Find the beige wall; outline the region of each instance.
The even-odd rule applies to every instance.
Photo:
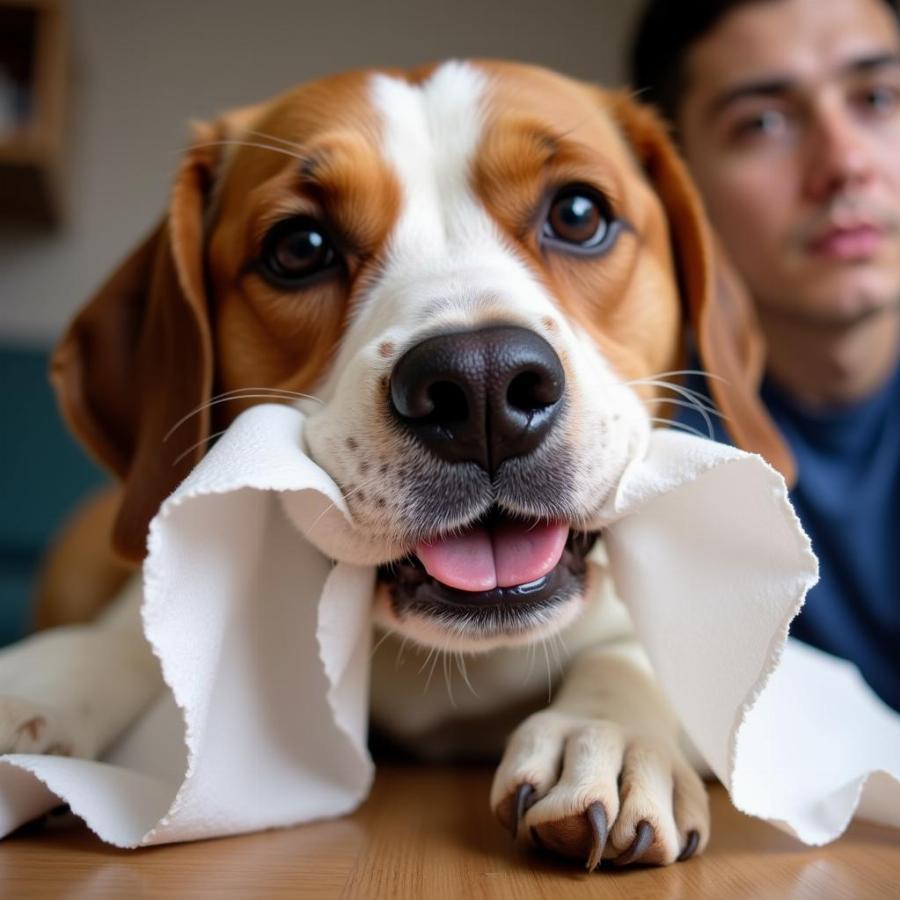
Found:
[[[582,78],[612,83],[619,80],[621,50],[636,0],[481,0],[364,2],[360,0],[139,0],[70,0],[73,54],[69,221],[60,232],[48,235],[23,234],[7,227],[0,231],[0,337],[38,343],[52,340],[81,302],[161,212],[167,187],[186,133],[186,120],[210,116],[224,108],[258,100],[295,83],[336,70],[371,65],[409,65],[448,57],[483,56],[514,58],[545,64]]]

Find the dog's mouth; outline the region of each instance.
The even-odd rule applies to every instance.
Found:
[[[394,609],[400,618],[411,612],[458,630],[474,631],[487,635],[522,633],[546,621],[551,610],[583,591],[587,555],[597,539],[597,533],[576,531],[566,523],[510,518],[495,509],[467,527],[419,542],[410,556],[379,568],[379,579],[390,587]]]

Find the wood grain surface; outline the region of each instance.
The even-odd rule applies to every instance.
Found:
[[[721,786],[712,786],[713,838],[705,855],[664,869],[604,870],[591,874],[571,865],[514,846],[510,837],[494,822],[487,808],[490,768],[381,766],[371,797],[355,815],[339,820],[252,835],[126,852],[105,846],[83,827],[27,827],[0,844],[0,897],[21,900],[61,898],[331,898],[411,898],[429,900],[448,898],[553,898],[637,898],[641,900],[763,898],[866,898],[900,898],[900,832],[857,821],[838,842],[824,848],[808,849],[772,827],[736,812]]]

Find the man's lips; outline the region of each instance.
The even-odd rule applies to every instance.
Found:
[[[524,522],[500,518],[472,524],[460,532],[437,537],[417,544],[415,553],[429,575],[448,587],[463,591],[478,592],[527,584],[541,579],[558,565],[570,532],[567,524],[556,522]]]
[[[810,252],[817,256],[836,261],[850,261],[870,258],[878,252],[885,238],[885,229],[877,225],[865,223],[861,223],[849,226],[832,227],[817,235],[808,245]]]

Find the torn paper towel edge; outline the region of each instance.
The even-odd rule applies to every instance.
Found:
[[[657,438],[645,459],[633,465],[605,512],[606,521],[621,517],[606,534],[616,591],[630,610],[637,633],[657,673],[658,680],[687,731],[719,778],[728,786],[734,763],[734,742],[737,728],[754,696],[761,691],[786,638],[788,624],[802,605],[807,590],[817,580],[817,561],[787,498],[783,478],[759,458],[720,444],[711,450],[686,435],[668,433]],[[714,547],[730,517],[736,526],[730,545],[738,554],[706,586],[703,547],[707,536]],[[697,660],[718,652],[720,657],[712,669],[730,675],[735,689],[721,700],[702,670],[703,680],[685,681]],[[741,646],[741,616],[751,615],[764,625],[753,648],[743,645],[740,658],[728,658],[720,649]],[[728,580],[745,581],[744,594],[756,604],[721,615],[719,596],[729,592]],[[691,498],[696,491],[713,492],[723,508],[716,517],[695,514],[704,507]],[[666,583],[659,584],[634,549],[651,547],[655,566],[669,573]],[[764,604],[770,566],[783,570],[774,602]],[[740,532],[742,520],[767,523],[769,531],[764,536],[754,524]],[[710,706],[718,701],[712,734],[703,733],[711,714]],[[718,616],[716,640],[707,639],[706,628]],[[681,644],[673,647],[672,633],[682,636]],[[661,591],[651,604],[643,598]],[[700,445],[702,456],[692,452]],[[729,628],[734,632],[721,641]]]
[[[703,616],[716,613],[678,595],[678,588],[690,584],[694,573],[688,570],[670,592],[669,603],[647,604],[640,579],[641,561],[629,555],[629,541],[646,546],[655,523],[664,522],[662,507],[682,504],[690,510],[690,495],[700,480],[685,482],[679,489],[647,498],[606,534],[617,590],[631,612],[639,636],[658,675],[658,680],[688,733],[742,811],[771,821],[808,844],[822,844],[841,835],[858,806],[859,815],[887,824],[900,825],[900,781],[900,761],[900,720],[865,685],[854,666],[791,640],[786,643],[789,625],[818,574],[809,542],[789,502],[782,477],[763,462],[731,448],[716,448],[712,465],[709,456],[694,461],[693,476],[702,468],[707,490],[717,477],[716,468],[742,467],[746,474],[730,480],[731,486],[751,495],[730,497],[727,504],[738,517],[751,505],[775,505],[769,521],[784,528],[781,537],[770,535],[776,552],[767,556],[747,551],[749,559],[771,566],[795,566],[794,581],[779,579],[786,592],[778,604],[759,603],[759,615],[765,618],[769,641],[754,648],[756,664],[742,673],[743,696],[733,695],[724,703],[714,735],[705,734],[716,685],[683,684],[686,657],[701,657],[710,650],[701,643],[681,649],[664,640],[669,631],[690,636],[703,635]],[[650,450],[650,465],[660,482],[675,481],[675,460],[691,469],[691,438],[674,434],[661,436]],[[637,462],[610,503],[610,518],[632,505],[642,483],[643,461]],[[666,460],[651,460],[664,448],[671,449],[680,442],[688,455],[674,453],[668,470]],[[818,740],[826,722],[839,731],[830,747],[823,748]],[[826,682],[835,686],[815,691],[812,698],[798,695],[808,684]],[[667,628],[659,619],[672,611],[682,620]],[[858,770],[850,776],[840,763],[853,756]],[[896,801],[891,815],[883,798],[884,786]],[[712,669],[727,674],[729,661],[722,658]],[[733,577],[748,577],[753,573],[742,573],[737,559]],[[669,532],[664,538],[677,547],[678,535]],[[752,648],[740,647],[747,662]],[[654,621],[648,623],[645,613],[652,608]],[[737,647],[741,635],[732,635],[731,642]],[[697,619],[691,626],[683,620],[692,615]],[[690,540],[698,540],[702,535],[695,529]],[[718,736],[728,736],[724,746]]]
[[[331,551],[342,543],[342,534],[346,535],[348,530],[342,498],[333,482],[309,460],[297,452],[301,444],[302,416],[294,410],[284,407],[254,407],[237,420],[227,434],[178,492],[191,492],[193,484],[207,477],[211,485],[204,497],[218,493],[225,494],[236,487],[245,488],[249,484],[262,485],[263,493],[273,489],[290,491],[296,488],[297,471],[304,470],[306,479],[313,477],[318,486],[314,489],[307,488],[297,493],[280,494],[281,505],[290,520],[300,525],[312,521],[307,517],[314,513],[316,522],[325,525],[323,533],[316,535],[317,545],[327,544]],[[731,466],[722,466],[723,462],[745,461],[749,458],[737,451],[706,442],[690,444],[693,439],[669,433],[656,433],[653,444],[658,458],[662,451],[662,459],[655,460],[662,471],[656,473],[656,490],[674,487],[674,481],[667,482],[665,477],[675,475],[675,469],[681,468],[681,479],[685,478],[683,465],[690,470],[689,478],[700,480],[718,470],[727,471]],[[777,651],[780,644],[779,634],[776,629],[770,631],[769,651],[763,655],[763,664],[750,679],[744,679],[742,683],[751,685],[749,691],[744,689],[742,697],[731,708],[729,724],[723,728],[729,747],[736,747],[735,727],[742,722],[741,732],[743,737],[745,731],[744,727],[767,692],[762,687],[772,668],[772,653]],[[236,833],[247,828],[227,828],[221,832],[211,831],[201,815],[198,830],[193,833],[189,830],[181,832],[171,825],[181,811],[183,798],[188,794],[188,785],[192,779],[186,779],[179,785],[169,785],[170,795],[178,798],[179,804],[170,806],[168,814],[140,840],[131,843],[183,840],[192,837],[207,837],[217,833]],[[72,767],[80,767],[81,774],[104,772],[110,768],[108,764],[46,757],[7,757],[9,763],[23,764],[34,772],[35,765],[43,772],[48,783],[60,784],[65,770],[72,774]],[[239,484],[227,484],[216,477],[216,468],[221,462],[222,456],[236,447],[251,450],[256,468],[249,473],[244,472]],[[641,516],[628,515],[607,532],[614,539],[617,534],[624,537],[633,525],[648,520],[646,503],[658,503],[668,495],[656,495],[645,498],[639,506],[645,511]],[[778,476],[757,460],[748,464],[751,472],[760,470],[765,472],[764,480],[775,481],[774,495],[780,495],[781,503],[785,503],[783,484]],[[643,461],[635,461],[621,487],[639,483]],[[356,803],[365,796],[371,774],[371,769],[355,780],[357,790]],[[368,557],[371,549],[355,534],[354,555],[362,560],[372,562]],[[736,791],[739,787],[739,772],[726,766],[726,785]],[[337,710],[343,708],[337,697],[337,691],[328,690],[328,702],[333,718],[337,718]],[[335,803],[329,814],[338,814],[352,807],[355,803]],[[627,492],[620,489],[615,496],[621,507],[613,512],[620,515],[628,511],[621,508],[622,498]],[[319,657],[326,642],[320,636],[319,621],[315,630],[319,644]],[[324,674],[326,678],[334,675],[335,668],[323,662]],[[286,434],[272,435],[266,429],[277,424]],[[673,495],[696,486],[696,481],[688,481]],[[250,827],[268,827],[291,822],[270,822]],[[752,708],[746,708],[748,700],[755,695],[756,700]],[[721,745],[721,734],[714,736],[713,745]],[[72,804],[75,811],[82,812],[82,804],[78,802]],[[307,821],[310,816],[300,815],[292,821]],[[349,659],[354,655],[344,646],[345,659]],[[735,763],[740,762],[740,749],[735,750]],[[261,442],[257,424],[264,426],[261,430],[264,438]],[[640,612],[640,602],[637,608],[632,605],[632,613]],[[788,615],[781,598],[783,617]],[[343,722],[335,720],[335,724],[340,730]],[[680,713],[680,702],[674,702],[676,708]],[[191,773],[197,775],[198,762]],[[654,664],[659,668],[659,653]],[[83,788],[90,779],[82,779]],[[766,811],[754,813],[766,817]],[[367,595],[371,597],[371,580]],[[126,774],[135,776],[139,782],[140,776],[133,773]],[[186,734],[182,725],[182,740]],[[272,493],[266,493],[265,497],[272,498]],[[346,726],[349,720],[345,719],[342,726]],[[368,761],[363,747],[362,755]],[[796,526],[796,520],[792,517],[791,522]],[[180,504],[173,503],[173,510]],[[643,631],[637,621],[639,632]],[[73,797],[70,792],[65,799]],[[291,537],[296,542],[296,533]],[[46,804],[47,798],[44,793],[43,798]],[[88,822],[93,827],[97,823]],[[652,660],[655,653],[650,652]],[[111,842],[120,843],[113,838]],[[664,689],[668,685],[663,681]],[[358,732],[362,729],[350,729]],[[752,728],[747,733],[752,734]]]
[[[148,587],[143,614],[149,642],[162,660],[169,691],[129,732],[112,753],[117,764],[40,756],[8,756],[5,761],[30,769],[71,806],[102,839],[121,847],[230,834],[344,814],[355,808],[368,794],[373,768],[365,747],[370,603],[374,574],[370,567],[331,563],[300,537],[282,511],[283,496],[271,489],[315,488],[331,503],[343,503],[338,491],[327,475],[300,453],[303,416],[287,407],[270,407],[243,418],[206,462],[192,473],[162,508],[151,529],[151,551],[145,571]],[[246,515],[248,501],[257,519],[276,523],[272,533],[290,547],[274,565],[298,583],[307,583],[318,568],[325,578],[312,588],[316,600],[305,607],[315,624],[305,635],[317,652],[292,644],[293,655],[321,662],[321,675],[328,685],[317,698],[328,705],[336,732],[319,768],[317,783],[297,786],[284,780],[274,799],[293,792],[302,798],[279,817],[256,797],[243,797],[240,811],[217,809],[219,790],[205,784],[221,742],[206,746],[201,760],[197,743],[198,697],[207,704],[215,686],[172,674],[180,660],[191,655],[196,635],[187,630],[179,653],[160,652],[157,613],[174,586],[168,582],[168,567],[181,555],[193,553],[183,534],[161,555],[161,541],[177,529],[181,517],[200,514],[210,502],[238,503],[238,512]],[[123,767],[133,761],[152,768],[160,729],[188,750],[181,772],[169,772],[160,780]],[[256,421],[277,426],[278,439],[270,443],[263,428],[261,445]],[[178,615],[162,624],[177,632],[190,610],[177,609]],[[42,808],[19,806],[32,817],[57,804],[44,795]],[[304,702],[289,696],[283,707],[303,710]],[[164,573],[155,572],[154,562],[164,554]],[[335,634],[334,617],[342,618],[342,634]],[[258,749],[265,750],[270,736],[263,736]],[[298,552],[308,565],[297,570]],[[341,761],[340,734],[347,738]],[[219,681],[229,671],[209,673]],[[227,612],[217,608],[220,627]],[[248,475],[245,456],[253,460]],[[320,721],[312,733],[328,725]],[[330,648],[330,659],[319,658]],[[276,595],[286,593],[280,588],[270,591]],[[315,804],[307,797],[318,794]]]
[[[724,767],[713,752],[705,755],[740,811],[765,819],[809,845],[822,845],[840,836],[855,814],[883,824],[900,825],[900,718],[870,690],[854,665],[787,638],[790,624],[803,605],[807,590],[817,581],[817,564],[809,541],[789,500],[783,478],[760,459],[730,450],[723,451],[719,465],[747,466],[750,474],[731,483],[748,490],[757,476],[765,481],[752,491],[753,496],[729,501],[734,510],[741,510],[753,499],[765,504],[767,496],[777,509],[772,522],[785,524],[784,541],[793,540],[793,550],[802,565],[798,566],[796,583],[782,608],[770,611],[771,640],[760,652],[760,668],[735,713]],[[657,498],[662,505],[686,497],[697,481]],[[637,626],[639,635],[656,666],[662,662],[661,654],[650,651],[649,628]],[[682,719],[688,696],[669,696]],[[639,597],[624,597],[633,615],[640,608]],[[857,771],[849,776],[844,761],[852,753]],[[831,747],[823,750],[823,737],[831,729]],[[666,444],[692,439],[672,434]],[[695,730],[688,729],[691,738],[702,747]],[[810,683],[818,688],[812,696],[806,692]],[[651,455],[665,445],[658,441]],[[664,691],[669,684],[661,678]],[[893,815],[887,811],[893,801]]]
[[[736,739],[735,765],[731,775],[730,793],[735,806],[748,814],[763,818],[809,845],[823,845],[841,835],[855,815],[886,826],[900,827],[900,718],[871,691],[854,665],[789,638],[776,668],[766,673],[765,684],[743,716]],[[789,765],[796,776],[775,782],[770,774]],[[789,733],[790,740],[772,742],[769,735]],[[848,772],[846,759],[853,750],[853,770]],[[805,687],[815,683],[817,691],[811,696]],[[763,758],[769,763],[768,768],[758,762]],[[747,758],[757,762],[748,766]]]
[[[217,455],[252,452],[254,469],[249,475],[241,465],[200,464],[165,504],[151,525],[148,560],[143,571],[147,596],[156,598],[157,612],[168,575],[158,570],[169,562],[162,548],[165,526],[189,500],[193,502],[250,491],[258,493],[255,500],[281,521],[285,492],[302,495],[311,492],[321,495],[345,523],[348,515],[341,492],[329,476],[301,452],[303,416],[287,406],[268,406],[262,414],[245,415],[237,422],[229,440],[224,441]],[[315,633],[316,656],[327,682],[326,700],[334,726],[359,767],[329,799],[326,809],[307,810],[267,824],[271,827],[350,813],[367,796],[375,770],[366,748],[367,710],[359,705],[367,700],[368,670],[368,649],[371,633],[368,605],[358,603],[359,596],[372,596],[375,570],[338,561],[313,593],[317,593]],[[185,776],[168,812],[139,842],[145,844],[192,838],[194,825],[189,811],[186,825],[178,820],[192,794],[202,790],[202,773],[198,773],[199,747],[195,733],[197,706],[184,696],[185,685],[172,673],[173,660],[170,647],[167,661],[158,652],[161,640],[154,627],[151,605],[145,601],[143,612],[146,633],[163,667],[163,673],[182,715],[188,754]],[[274,445],[265,440],[266,429],[262,430],[263,441],[254,425],[258,417],[283,419],[286,440]],[[297,548],[303,543],[288,519],[285,537]],[[279,569],[295,559],[290,548],[280,556]],[[335,628],[335,620],[342,620],[341,633]],[[223,467],[232,477],[219,477]],[[332,565],[323,557],[319,559],[326,568]],[[294,574],[308,578],[306,570]],[[254,830],[258,826],[251,825],[241,830]],[[252,535],[262,541],[262,534]]]

